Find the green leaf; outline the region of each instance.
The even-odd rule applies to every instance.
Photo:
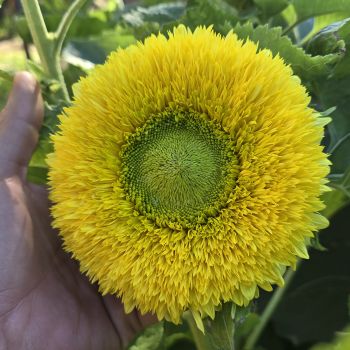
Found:
[[[27,176],[27,180],[32,183],[39,184],[46,184],[47,182],[48,171],[47,167],[41,167],[29,166],[28,169]]]
[[[285,9],[289,4],[288,0],[254,0],[254,2],[261,11],[264,19],[267,19],[279,13]]]
[[[327,247],[326,249],[320,242],[319,238],[319,234],[317,232],[314,237],[310,239],[310,246],[314,249],[318,250],[319,251],[327,251]]]
[[[310,80],[326,76],[330,73],[330,65],[335,62],[336,57],[334,55],[320,56],[312,56],[305,53],[305,51],[300,48],[295,46],[287,36],[282,36],[282,32],[281,28],[270,28],[266,25],[253,28],[252,23],[248,23],[244,25],[239,24],[233,29],[240,39],[249,39],[258,44],[260,49],[268,49],[272,51],[273,55],[279,54],[285,61],[286,63],[290,64],[295,74],[299,75],[303,81]]]
[[[340,38],[344,40],[345,44],[345,54],[342,60],[338,62],[338,63],[335,68],[334,75],[341,78],[341,77],[350,76],[350,23],[348,20],[338,31],[338,33],[337,33]]]
[[[313,20],[313,26],[311,31],[302,39],[301,44],[305,43],[309,40],[317,33],[326,28],[326,32],[321,33],[324,34],[329,33],[333,33],[337,31],[347,20],[345,20],[349,17],[349,13],[339,12],[341,13],[334,13],[321,16],[317,17]]]
[[[297,288],[285,296],[274,316],[274,326],[278,334],[289,339],[295,344],[299,344],[307,342],[326,341],[331,338],[335,329],[342,329],[348,321],[347,303],[350,286],[350,276],[328,276],[308,282]]]
[[[332,113],[332,122],[327,125],[327,134],[329,135],[330,141],[329,145],[326,149],[327,153],[331,153],[330,158],[332,165],[332,171],[333,177],[337,174],[344,174],[350,165],[350,152],[348,151],[350,147],[350,139],[349,135],[350,131],[349,105],[350,93],[350,74],[349,76],[339,79],[332,78],[324,81],[320,80],[315,86],[316,91],[317,91],[320,104],[320,109],[325,109],[334,106],[338,107]]]
[[[193,343],[192,336],[187,322],[183,322],[182,324],[176,325],[170,322],[164,321],[164,332],[163,341],[165,349],[173,348],[175,349],[179,349],[181,344],[181,349],[187,346],[191,347]]]
[[[181,19],[181,23],[182,23],[188,26],[192,29],[200,25],[207,25],[205,26],[213,25],[216,31],[223,32],[222,28],[224,27],[225,23],[228,24],[229,29],[239,21],[239,15],[237,10],[235,7],[231,6],[223,0],[191,0],[188,2],[188,6],[184,15]]]
[[[293,0],[290,4],[294,7],[297,17],[297,22],[299,23],[311,18],[319,16],[328,14],[341,13],[346,13],[350,16],[350,0],[333,0],[329,1],[321,0]]]
[[[100,64],[104,63],[109,53],[120,47],[124,48],[136,42],[136,40],[134,36],[128,32],[118,27],[112,31],[104,31],[101,35],[89,37],[89,39],[78,39],[70,40],[63,53],[63,57],[69,62],[73,64],[87,69],[92,68],[94,64]]]
[[[135,341],[127,348],[130,350],[155,350],[162,349],[163,345],[162,346],[163,341],[164,327],[163,322],[160,322],[156,324],[149,327],[137,337]]]
[[[163,3],[156,5],[148,7],[144,7],[138,6],[130,10],[126,10],[121,16],[125,23],[131,26],[137,27],[141,26],[146,22],[155,22],[161,25],[171,22],[175,21],[180,18],[183,14],[185,9],[186,3],[182,1],[175,2]]]
[[[231,309],[235,306],[231,303],[226,303],[222,305],[222,309],[216,312],[213,320],[207,317],[203,320],[205,331],[205,336],[208,338],[211,345],[211,349],[216,350],[229,350],[234,348],[233,343],[234,345],[234,313]]]
[[[337,180],[331,182],[331,186],[336,189],[341,191],[342,192],[347,196],[349,202],[350,200],[350,165],[347,170],[345,172],[340,178],[341,179]]]
[[[258,323],[259,323],[260,317],[258,314],[254,313],[248,313],[242,322],[238,323],[236,323],[235,336],[235,345],[237,349],[241,349],[243,348],[243,344],[245,344],[247,338]]]
[[[12,83],[14,77],[14,73],[11,71],[4,70],[0,69],[0,79],[3,79],[7,81]]]
[[[348,321],[347,301],[350,290],[350,277],[349,273],[350,259],[349,249],[350,245],[349,224],[350,205],[334,216],[332,223],[328,228],[319,233],[322,244],[326,247],[327,251],[321,252],[313,249],[309,251],[310,259],[300,264],[291,284],[286,293],[281,303],[281,308],[276,309],[271,328],[278,330],[279,336],[286,337],[293,342],[294,346],[286,347],[292,349],[309,349],[313,341],[327,341],[333,338],[333,333],[342,329]],[[257,302],[259,303],[271,296],[263,293]],[[295,345],[301,343],[305,346],[298,347]],[[276,347],[276,349],[284,349],[284,347]]]

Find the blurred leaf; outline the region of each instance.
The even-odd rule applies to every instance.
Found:
[[[114,23],[112,24],[108,22],[103,19],[89,15],[78,15],[74,20],[71,25],[67,34],[67,39],[76,38],[83,38],[99,34],[103,31],[109,29],[114,26]],[[14,22],[16,29],[18,33],[24,41],[28,43],[32,42],[32,41],[27,22],[24,16],[16,16]],[[58,14],[54,14],[45,16],[45,21],[48,31],[54,32],[57,28],[61,20],[62,16]]]
[[[347,76],[350,76],[350,22],[347,21],[347,22],[342,25],[339,29],[337,35],[338,33],[339,38],[344,40],[345,44],[345,54],[342,60],[341,59],[335,68],[334,75],[339,78]]]
[[[350,276],[330,276],[314,280],[297,288],[285,297],[278,308],[278,312],[274,315],[275,327],[279,335],[289,338],[295,344],[300,344],[304,342],[326,341],[331,338],[335,329],[341,330],[348,321],[347,309],[346,308],[348,295],[350,291]]]
[[[349,279],[350,253],[350,238],[348,225],[350,210],[350,205],[341,211],[332,218],[330,226],[318,234],[321,241],[328,251],[309,250],[310,259],[305,261],[300,265],[288,290],[281,304],[282,308],[277,308],[271,324],[281,337],[285,336],[294,343],[293,347],[289,347],[285,349],[309,349],[312,343],[316,341],[330,341],[333,337],[333,333],[342,329],[348,321],[347,301],[350,290]],[[271,297],[268,293],[263,293],[257,302],[261,303],[264,297]],[[303,342],[298,348],[295,344]]]
[[[240,322],[238,325],[236,322],[235,337],[235,347],[238,349],[242,349],[245,342],[247,338],[258,323],[260,319],[259,315],[255,313],[250,313],[245,317],[244,322]]]
[[[127,28],[130,28],[137,39],[142,40],[146,37],[154,33],[156,34],[160,31],[162,32],[166,31],[174,26],[184,13],[187,4],[183,1],[178,1],[176,2],[167,2],[147,7],[138,6],[132,5],[126,6],[124,10],[117,12],[116,20]]]
[[[318,250],[319,251],[327,251],[327,247],[326,249],[320,242],[319,238],[319,234],[317,232],[314,237],[310,239],[310,246],[314,249]]]
[[[141,26],[146,22],[155,22],[161,25],[171,22],[176,21],[184,12],[186,4],[184,1],[180,1],[176,2],[163,3],[159,4],[148,7],[144,7],[138,6],[135,8],[131,8],[131,10],[126,9],[121,15],[121,17],[128,25],[136,27]]]
[[[244,25],[239,24],[233,29],[240,39],[249,39],[257,43],[258,43],[260,49],[268,49],[272,51],[273,55],[279,54],[285,61],[286,63],[291,65],[294,73],[300,76],[302,80],[310,80],[328,75],[330,71],[330,65],[334,62],[336,58],[334,55],[320,56],[311,56],[307,54],[300,48],[295,46],[288,37],[282,36],[282,32],[281,28],[274,28],[270,29],[267,25],[255,27],[254,29],[251,23],[248,23]]]
[[[332,165],[332,174],[344,174],[350,164],[350,139],[349,135],[350,131],[350,112],[349,108],[350,90],[350,76],[340,79],[331,79],[318,81],[315,88],[320,102],[320,108],[325,109],[334,106],[338,107],[332,113],[332,122],[327,125],[327,132],[330,137],[330,143],[327,149],[327,153],[331,153],[330,158]]]
[[[45,184],[47,181],[47,167],[46,158],[49,153],[53,152],[53,146],[50,139],[50,135],[56,132],[58,127],[58,116],[62,111],[63,107],[65,106],[65,102],[59,101],[54,105],[50,105],[45,101],[45,110],[44,121],[42,126],[40,130],[39,139],[37,146],[34,152],[30,162],[27,177],[29,181],[41,184]]]
[[[341,13],[346,13],[350,15],[350,0],[333,0],[329,1],[321,0],[314,0],[310,1],[306,0],[294,0],[290,2],[294,9],[297,16],[296,22],[300,23],[310,18],[328,14]]]
[[[326,344],[324,343],[313,346],[310,350],[346,350],[350,349],[350,326],[347,326],[345,329],[340,332],[337,332],[336,335],[335,340],[333,340],[331,344]]]
[[[64,50],[63,55],[70,62],[79,65],[79,62],[72,60],[70,56],[80,58],[82,68],[84,65],[84,61],[91,62],[94,64],[101,64],[105,62],[106,58],[110,52],[115,50],[119,47],[126,47],[136,42],[135,37],[127,32],[119,28],[115,29],[117,30],[103,32],[101,35],[82,39],[77,39],[69,41],[69,42]],[[92,66],[89,67],[87,63],[85,63],[85,68],[92,68]]]
[[[0,69],[0,79],[2,79],[12,83],[14,77],[14,73],[11,71],[4,70]]]
[[[264,18],[267,19],[279,13],[285,9],[289,4],[289,0],[254,0],[254,2],[261,11]]]
[[[46,167],[41,167],[29,166],[28,169],[27,176],[27,180],[32,183],[39,184],[46,184],[47,182],[48,172],[48,168]]]
[[[344,174],[343,173],[339,179],[340,180],[334,180],[331,182],[331,186],[336,189],[340,191],[345,194],[348,198],[347,200],[350,201],[350,166],[348,166],[348,167]],[[348,148],[347,148],[348,150],[350,149]]]
[[[174,347],[175,349],[179,349],[178,344],[189,344],[187,345],[193,344],[192,335],[187,322],[183,322],[182,324],[176,325],[170,322],[164,321],[164,338],[163,340],[164,344],[164,348],[167,349]],[[184,346],[182,345],[181,350]]]
[[[188,0],[188,6],[184,15],[181,19],[181,23],[183,23],[188,26],[192,29],[200,25],[207,25],[205,26],[213,25],[216,31],[221,32],[224,25],[226,22],[229,26],[229,29],[238,22],[239,18],[238,12],[236,8],[230,5],[223,0]]]
[[[322,195],[322,199],[323,201],[326,205],[326,207],[322,212],[323,215],[329,218],[331,218],[339,211],[344,207],[346,206],[349,201],[348,197],[340,190],[336,189],[334,189],[330,192],[328,192]]]
[[[163,348],[163,341],[164,327],[163,322],[158,322],[158,323],[149,327],[145,329],[128,348],[130,350],[157,350]]]

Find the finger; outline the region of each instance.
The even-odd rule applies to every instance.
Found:
[[[0,113],[0,179],[15,175],[25,176],[26,169],[38,140],[39,132],[43,118],[43,105],[39,85],[33,76],[26,72],[20,72],[15,75],[13,87],[4,110]]]

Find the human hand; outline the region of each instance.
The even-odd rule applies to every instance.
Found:
[[[126,316],[120,301],[112,296],[101,297],[96,286],[90,284],[86,277],[80,274],[77,264],[62,249],[58,234],[51,228],[47,190],[43,187],[26,182],[27,166],[36,145],[43,116],[43,104],[38,85],[33,77],[28,73],[18,73],[15,78],[13,88],[6,106],[0,114],[0,301],[0,349],[57,350],[121,349],[143,328],[154,321],[152,316],[140,317],[136,311]]]

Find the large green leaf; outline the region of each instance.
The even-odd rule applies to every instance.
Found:
[[[289,5],[289,1],[287,0],[254,0],[254,2],[258,8],[259,8],[262,13],[264,19],[267,19],[279,13],[283,10]]]
[[[157,23],[161,25],[177,20],[184,12],[186,5],[184,1],[179,1],[175,2],[163,3],[148,7],[144,7],[138,6],[135,8],[131,8],[131,10],[125,10],[121,16],[124,21],[128,24],[132,26],[142,26],[146,22],[153,22]]]
[[[238,22],[239,18],[239,14],[236,8],[230,5],[223,0],[188,0],[188,6],[184,15],[181,19],[181,22],[193,29],[197,26],[202,25],[213,25],[216,30],[220,32],[222,31],[221,29],[225,23],[229,23],[230,27]]]
[[[338,13],[346,13],[350,15],[350,0],[329,0],[331,1],[325,0],[293,0],[290,5],[294,7],[297,17],[297,22],[301,22],[311,18],[324,15]]]
[[[348,321],[347,306],[348,295],[350,290],[350,276],[330,276],[314,280],[301,286],[290,293],[284,298],[274,318],[276,329],[278,333],[291,339],[294,343],[299,344],[307,342],[324,341],[331,339],[335,330],[340,330],[345,326]]]
[[[90,38],[74,39],[69,41],[64,51],[64,58],[71,63],[76,65],[81,65],[84,68],[92,68],[88,64],[84,64],[85,61],[95,64],[103,64],[110,52],[120,47],[124,48],[129,45],[136,42],[135,36],[118,27],[114,30],[103,31],[100,35],[88,37]],[[80,60],[80,64],[79,63],[78,59]]]
[[[287,337],[294,343],[306,343],[310,344],[315,341],[329,341],[333,336],[334,332],[342,330],[349,320],[349,315],[347,307],[350,288],[350,277],[349,273],[350,259],[349,249],[350,245],[350,237],[348,228],[350,207],[346,207],[333,218],[330,226],[319,234],[321,242],[328,251],[317,251],[313,249],[309,251],[310,259],[302,262],[293,280],[273,318],[273,327],[277,329],[280,336]],[[309,349],[308,345],[297,349]]]
[[[270,49],[274,55],[278,54],[284,59],[286,63],[290,64],[295,74],[299,75],[303,81],[310,80],[326,76],[330,73],[330,65],[336,60],[336,56],[332,55],[322,56],[313,56],[306,54],[304,50],[295,46],[287,36],[282,36],[282,32],[281,28],[270,28],[266,25],[254,28],[251,23],[243,25],[238,24],[234,29],[234,32],[242,39],[249,39],[259,44],[260,49]]]
[[[175,2],[168,2],[150,6],[149,7],[130,5],[125,7],[123,11],[116,13],[116,20],[133,30],[134,35],[141,40],[153,33],[166,30],[179,20],[179,18],[185,13],[186,3],[183,1],[177,1]]]

